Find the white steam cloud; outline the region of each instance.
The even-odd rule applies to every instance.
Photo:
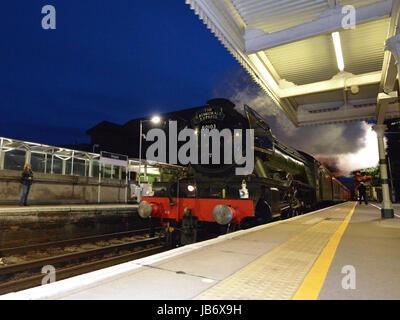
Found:
[[[274,135],[285,144],[310,154],[324,163],[329,164],[330,168],[334,169],[337,175],[350,175],[350,171],[376,166],[379,160],[376,134],[372,130],[372,125],[365,122],[358,122],[327,125],[315,127],[308,127],[296,128],[285,114],[275,104],[272,100],[250,77],[247,73],[241,70],[238,74],[228,76],[229,82],[224,83],[221,87],[215,90],[215,95],[219,97],[224,97],[229,99],[236,104],[237,108],[242,112],[244,103],[255,109],[268,122]]]

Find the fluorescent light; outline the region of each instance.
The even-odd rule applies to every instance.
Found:
[[[339,32],[336,32],[332,33],[332,36],[334,44],[337,61],[337,64],[340,71],[343,71],[344,69],[344,63],[342,50]]]
[[[268,70],[257,54],[250,54],[249,57],[250,59],[256,67],[261,74],[263,79],[268,85],[272,87],[272,88],[276,93],[279,89],[278,85],[277,83],[270,72]],[[262,56],[263,54],[262,52],[258,53]]]

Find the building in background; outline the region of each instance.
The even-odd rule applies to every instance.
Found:
[[[127,155],[131,158],[139,158],[140,121],[145,120],[143,123],[143,132],[144,134],[152,128],[160,128],[168,132],[168,121],[177,121],[180,126],[184,126],[192,118],[196,111],[205,107],[203,106],[199,107],[193,108],[157,115],[162,119],[161,124],[155,125],[148,121],[154,114],[146,118],[141,118],[133,119],[122,125],[117,124],[107,121],[103,121],[85,132],[90,136],[91,141],[91,145],[95,152],[106,151],[120,154]],[[146,142],[146,139],[142,139],[142,158],[145,159],[147,146],[153,142]],[[177,129],[182,129],[183,127]]]

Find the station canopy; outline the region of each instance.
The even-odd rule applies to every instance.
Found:
[[[304,126],[367,120],[377,120],[381,124],[384,119],[400,116],[397,94],[398,87],[396,62],[391,52],[385,49],[385,41],[398,33],[399,1],[395,0],[336,0],[186,0],[186,2],[229,51],[286,114],[296,126]]]

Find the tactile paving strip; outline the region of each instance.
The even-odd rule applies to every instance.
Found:
[[[255,300],[271,299],[278,300],[282,300],[291,299],[301,284],[308,272],[331,237],[341,224],[341,221],[334,221],[337,219],[343,219],[348,214],[352,204],[346,205],[333,212],[317,214],[323,216],[324,220],[313,220],[317,222],[305,231],[291,238],[276,248],[256,260],[234,274],[199,295],[194,299],[205,300],[210,300],[214,299],[223,300],[244,299]],[[332,217],[337,218],[334,220],[325,220],[326,217]],[[297,221],[293,223],[299,223],[299,219]],[[287,223],[291,223],[289,219]]]

